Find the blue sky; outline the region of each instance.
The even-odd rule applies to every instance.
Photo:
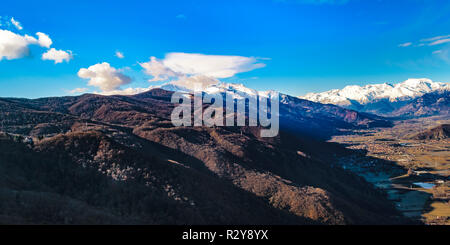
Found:
[[[298,95],[343,87],[350,84],[362,84],[385,82],[398,82],[411,78],[426,77],[436,81],[450,82],[450,2],[446,0],[366,0],[317,0],[191,1],[40,1],[9,1],[2,3],[0,14],[0,57],[0,97],[36,97],[68,95],[87,92],[118,91],[129,88],[143,88],[164,83],[164,79],[154,79],[156,73],[165,72],[161,77],[173,80],[195,76],[206,75],[215,80],[240,83],[258,90],[277,90],[294,95]],[[46,34],[52,41],[50,46],[37,36],[37,31]],[[16,40],[27,40],[12,51],[7,49],[16,44]],[[199,67],[188,67],[185,63],[191,61]],[[117,50],[123,54],[123,59],[116,56]],[[230,66],[215,64],[222,61]],[[17,27],[10,18],[20,23]],[[47,59],[43,59],[43,53],[48,53]],[[155,62],[151,62],[149,57],[155,57]]]

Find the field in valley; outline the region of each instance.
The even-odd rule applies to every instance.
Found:
[[[424,140],[416,139],[412,136],[434,127],[450,122],[448,117],[433,117],[396,121],[393,128],[379,128],[346,133],[333,137],[330,141],[344,144],[350,149],[357,150],[362,154],[341,158],[339,162],[345,168],[355,172],[388,193],[390,199],[395,201],[397,208],[402,211],[404,215],[422,221],[427,224],[443,224],[450,225],[450,139],[428,139]]]

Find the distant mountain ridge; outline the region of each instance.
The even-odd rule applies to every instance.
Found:
[[[232,83],[219,82],[216,84],[211,84],[203,87],[202,90],[203,92],[211,94],[218,93],[233,92],[237,96],[254,96],[258,95],[263,96],[267,96],[271,94],[277,92],[272,90],[264,91],[258,91],[247,87],[242,84]],[[191,93],[195,91],[191,88],[174,83],[167,83],[162,85],[153,87],[169,91],[178,92],[184,92]]]
[[[422,132],[418,133],[411,137],[412,139],[427,140],[437,140],[448,139],[450,136],[450,124],[443,124],[438,126],[437,126]]]
[[[298,97],[303,99],[326,104],[335,104],[346,108],[375,114],[385,116],[403,116],[401,112],[403,107],[423,96],[431,94],[445,98],[450,90],[450,83],[434,82],[429,79],[423,78],[421,79],[409,79],[403,82],[395,84],[389,84],[389,83],[360,86],[355,85],[351,86],[347,86],[342,89],[336,89],[320,93],[309,93],[304,96]],[[441,110],[438,109],[424,109],[427,111],[437,113]],[[411,115],[411,112],[405,112],[405,115]],[[420,114],[419,116],[425,115],[425,113]]]
[[[416,98],[428,93],[439,90],[450,90],[450,84],[446,83],[436,82],[431,81],[430,79],[423,78],[421,79],[409,79],[403,82],[394,85],[388,83],[367,85],[363,86],[353,85],[347,86],[342,89],[335,89],[320,93],[309,93],[304,96],[299,97],[301,98],[322,103],[328,103],[340,105],[351,105],[353,100],[363,105],[382,99],[387,99],[392,102]]]
[[[249,88],[242,84],[219,82],[215,84],[208,84],[201,89],[204,94],[216,94],[218,93],[223,95],[227,92],[233,93],[234,99],[239,99],[259,96],[264,97],[270,97],[278,93],[280,100],[280,109],[279,114],[280,120],[280,126],[286,129],[304,134],[308,134],[315,137],[327,138],[329,136],[336,133],[341,129],[379,127],[384,127],[391,126],[391,122],[382,117],[366,113],[360,113],[352,109],[343,108],[335,105],[327,105],[299,98],[272,90],[263,91],[259,91]],[[140,94],[134,95],[139,97],[159,90],[164,91],[190,93],[194,92],[193,88],[184,86],[180,84],[170,82],[165,84],[158,86],[149,91]]]
[[[391,105],[394,110],[388,114],[391,116],[398,117],[417,117],[438,115],[449,116],[450,114],[450,91],[446,90],[441,90],[429,93],[422,96],[407,102],[398,102]]]

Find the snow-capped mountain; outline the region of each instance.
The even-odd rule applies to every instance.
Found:
[[[327,104],[335,104],[350,109],[386,116],[401,116],[394,112],[416,99],[425,95],[432,93],[444,91],[450,91],[450,83],[434,82],[429,79],[423,78],[425,79],[409,79],[403,82],[395,84],[383,83],[385,84],[377,84],[362,86],[347,86],[342,89],[336,89],[320,93],[308,93],[307,95],[299,97],[300,98],[322,103]],[[436,93],[436,96],[444,96],[449,93]]]
[[[416,98],[424,95],[424,94],[440,90],[450,90],[450,84],[438,82],[434,82],[429,79],[423,78],[425,79],[409,79],[403,82],[394,85],[389,83],[368,85],[364,86],[356,86],[358,85],[347,86],[342,89],[336,89],[320,93],[309,93],[299,98],[301,98],[316,102],[325,103],[329,103],[338,105],[347,106],[357,103],[363,105],[379,101],[379,100],[386,99],[390,102],[404,101]]]
[[[242,84],[233,83],[217,82],[219,83],[209,85],[204,87],[202,91],[209,94],[221,93],[230,92],[234,93],[235,98],[253,96],[257,95],[267,97],[276,92],[272,90],[264,91],[257,91],[253,89],[247,87]],[[153,88],[158,88],[170,91],[179,92],[186,92],[191,93],[195,91],[190,88],[173,83],[167,83],[160,86]]]
[[[429,79],[409,79],[405,81],[397,84],[391,84],[387,83],[362,86],[347,86],[342,89],[336,89],[321,93],[310,93],[305,96],[297,98],[324,104],[334,104],[348,109],[375,114],[381,116],[407,117],[412,116],[423,116],[441,114],[449,107],[444,97],[444,103],[439,99],[448,95],[450,91],[450,87],[449,83],[434,82]],[[219,82],[214,84],[209,84],[203,87],[202,92],[210,94],[232,92],[235,99],[237,99],[260,96],[265,97],[270,97],[276,91],[257,91],[240,84]],[[170,82],[157,87],[165,90],[192,93],[194,89],[175,83]],[[280,106],[290,104],[294,97],[280,93]],[[415,100],[422,101],[420,99],[427,94],[426,101],[436,100],[436,103],[416,103]],[[302,102],[298,101],[295,104]],[[414,111],[419,110],[420,112]]]
[[[306,100],[271,90],[265,91],[257,91],[240,84],[219,82],[205,86],[201,91],[208,94],[213,94],[229,92],[233,92],[233,98],[237,99],[253,97],[259,96],[264,97],[271,97],[277,93],[279,94],[279,119],[280,127],[290,132],[298,132],[315,137],[322,137],[326,138],[342,129],[357,128],[382,127],[391,126],[391,122],[384,118],[366,113],[360,113],[356,111],[343,108],[335,105],[323,104]],[[192,94],[193,90],[179,84],[171,83],[167,83],[157,87],[156,86],[144,93],[134,95],[135,98],[143,99],[150,98],[160,98],[172,92],[182,92]],[[255,105],[257,110],[262,109]],[[273,113],[271,105],[271,112]]]

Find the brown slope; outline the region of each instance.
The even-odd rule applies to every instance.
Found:
[[[35,146],[35,152],[20,144],[5,140],[0,141],[2,149],[9,147],[8,153],[0,154],[0,167],[7,176],[3,176],[0,187],[9,191],[2,196],[0,191],[0,198],[5,198],[12,193],[21,193],[20,199],[33,201],[19,211],[8,205],[8,211],[4,214],[24,223],[65,223],[86,224],[101,223],[194,224],[310,224],[310,221],[288,215],[286,212],[274,209],[258,198],[212,176],[172,161],[167,161],[153,156],[145,149],[145,154],[119,144],[99,132],[77,132],[46,139]],[[42,220],[40,213],[36,211],[39,205],[45,205],[61,211]],[[67,202],[93,211],[75,219],[76,210],[66,206]],[[40,201],[36,201],[29,195],[41,195]],[[99,220],[91,220],[96,216],[91,213],[97,211]],[[22,158],[13,158],[19,153]]]
[[[450,124],[443,124],[438,126],[419,133],[411,137],[412,139],[425,140],[437,140],[448,139],[450,136]]]
[[[299,152],[305,152],[304,142],[291,137],[286,132],[279,137],[268,140],[259,138],[258,128],[243,128],[243,135],[238,128],[224,128],[214,129],[202,127],[194,128],[174,128],[168,119],[174,105],[169,102],[170,92],[159,90],[154,90],[135,96],[111,96],[85,95],[66,103],[56,103],[60,111],[64,111],[80,120],[87,120],[103,129],[115,128],[116,132],[106,133],[110,138],[127,146],[125,152],[133,150],[132,145],[152,145],[153,155],[166,161],[161,149],[190,157],[178,157],[176,161],[200,173],[229,184],[238,190],[251,193],[252,198],[263,200],[265,205],[290,212],[292,217],[311,219],[328,224],[391,223],[397,214],[384,197],[365,182],[321,159],[312,154],[308,155]],[[373,120],[362,114],[334,106],[324,107],[320,104],[301,101],[291,101],[284,107],[289,114],[285,119],[296,129],[303,129],[294,131],[297,137],[303,137],[300,133],[305,131],[332,132],[338,127],[346,128],[371,126],[370,122],[384,122],[379,119]],[[70,151],[71,148],[62,148],[66,141],[70,142],[70,139],[63,138],[57,142],[58,147],[54,148],[55,143],[44,145],[41,151],[46,153]],[[88,153],[80,160],[82,164],[90,163],[93,152],[82,150]],[[131,157],[126,166],[133,166],[143,158],[140,154],[138,158]],[[197,176],[188,175],[184,183],[187,189]],[[86,126],[74,123],[71,129],[75,131],[86,130]],[[125,137],[119,139],[118,135],[128,134],[132,132],[143,139]],[[216,202],[208,205],[217,212],[223,208]],[[334,151],[335,149],[325,144],[320,146],[322,151]],[[231,207],[237,202],[232,198],[235,194],[230,194]],[[83,143],[89,147],[97,144],[90,141]],[[258,212],[265,209],[256,205]],[[146,148],[138,151],[142,153],[150,149]],[[249,218],[250,222],[259,222]],[[225,223],[231,220],[220,220]],[[221,187],[216,187],[219,192]]]
[[[386,199],[369,185],[358,178],[339,169],[333,168],[328,164],[303,157],[279,143],[275,144],[261,141],[251,134],[246,134],[242,136],[237,132],[221,128],[214,129],[196,128],[158,128],[151,131],[136,129],[135,133],[145,138],[185,153],[199,159],[213,172],[224,179],[228,179],[237,186],[265,199],[275,207],[287,210],[298,216],[311,218],[327,224],[362,223],[386,223],[393,222],[390,217],[398,215]]]
[[[73,115],[83,119],[95,120],[100,122],[124,125],[132,127],[155,123],[156,121],[160,126],[163,121],[166,126],[172,126],[169,121],[171,112],[174,105],[169,101],[173,92],[167,91],[160,89],[154,89],[144,93],[132,96],[105,96],[88,94],[76,97],[46,98],[33,100],[19,99],[7,99],[10,101],[36,111],[56,112]],[[392,124],[383,118],[342,108],[334,105],[326,105],[296,98],[286,95],[282,95],[280,106],[280,122],[282,127],[304,134],[309,134],[312,136],[325,138],[338,132],[338,129],[364,128],[378,126],[389,126]]]

